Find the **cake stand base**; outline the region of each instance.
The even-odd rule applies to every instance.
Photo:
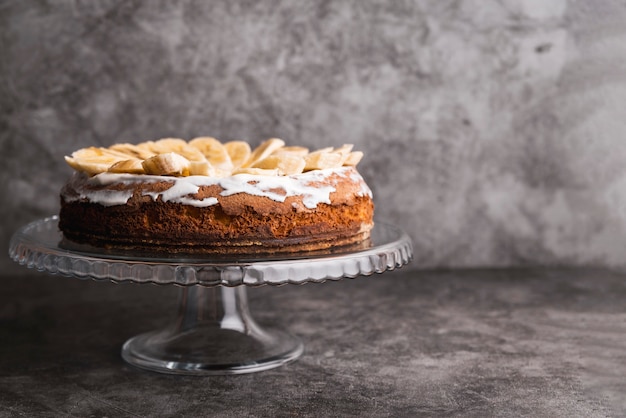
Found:
[[[27,267],[50,273],[85,279],[105,280],[120,283],[148,283],[181,286],[178,316],[175,321],[164,329],[136,336],[125,343],[122,349],[122,356],[128,363],[141,368],[164,373],[192,375],[237,374],[261,371],[280,366],[296,359],[303,353],[303,344],[297,339],[285,331],[261,328],[253,319],[248,308],[246,288],[254,286],[314,283],[371,275],[400,268],[412,259],[412,243],[407,234],[393,226],[377,221],[371,233],[371,240],[363,249],[333,248],[326,253],[322,253],[237,259],[216,259],[211,256],[152,253],[133,254],[127,251],[107,250],[78,245],[69,249],[58,227],[58,216],[35,221],[20,228],[11,238],[9,252],[12,259]]]
[[[303,352],[303,344],[299,339],[282,330],[261,328],[254,320],[249,311],[245,286],[229,287],[213,287],[190,286],[181,288],[178,314],[175,321],[165,329],[141,334],[130,339],[123,345],[122,356],[128,363],[141,368],[164,373],[191,375],[208,375],[241,374],[261,371],[281,366],[298,358]]]

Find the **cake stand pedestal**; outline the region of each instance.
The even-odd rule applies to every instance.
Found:
[[[161,372],[187,374],[236,374],[260,371],[273,368],[297,359],[303,353],[303,345],[299,339],[280,329],[262,328],[254,321],[248,308],[245,286],[231,288],[222,286],[211,288],[199,286],[190,286],[181,289],[177,319],[166,328],[136,336],[130,339],[123,345],[122,356],[128,363],[147,369]]]
[[[246,288],[250,286],[316,283],[379,273],[401,267],[410,261],[412,254],[411,241],[405,233],[393,226],[378,221],[372,232],[371,243],[358,249],[340,248],[323,252],[257,257],[224,258],[215,256],[118,252],[64,243],[58,228],[58,217],[50,217],[33,222],[19,229],[11,238],[9,254],[16,262],[39,271],[79,278],[123,282],[170,284],[181,286],[176,319],[165,328],[136,336],[128,340],[122,347],[122,356],[128,363],[141,368],[164,373],[192,375],[237,374],[261,371],[280,366],[296,359],[303,353],[303,345],[300,340],[284,330],[259,326],[252,317],[248,305]]]

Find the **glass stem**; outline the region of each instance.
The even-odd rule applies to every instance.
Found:
[[[175,327],[177,331],[182,332],[202,327],[215,327],[223,329],[228,329],[242,333],[249,334],[258,332],[259,328],[254,321],[249,311],[246,286],[230,287],[219,286],[215,287],[188,286],[181,289],[179,299],[179,308]]]

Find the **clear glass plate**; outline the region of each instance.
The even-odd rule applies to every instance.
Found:
[[[285,256],[235,258],[191,255],[119,252],[65,243],[59,230],[57,216],[28,223],[14,234],[10,243],[10,256],[18,263],[41,271],[84,279],[108,280],[118,282],[173,284],[181,286],[178,309],[175,319],[164,328],[130,338],[122,347],[122,359],[137,367],[163,373],[193,375],[237,374],[257,372],[277,367],[297,359],[304,352],[304,345],[298,338],[281,329],[259,326],[249,311],[246,290],[247,286],[294,284],[349,278],[392,270],[408,263],[412,257],[412,245],[408,236],[396,227],[378,221],[373,230],[370,243],[357,250],[346,248],[313,253],[301,253]]]
[[[58,228],[58,217],[54,216],[27,224],[14,234],[10,243],[10,256],[17,262],[28,267],[54,274],[119,282],[127,281],[143,283],[214,286],[255,286],[267,284],[280,285],[289,283],[300,284],[308,282],[320,282],[380,273],[400,267],[409,262],[412,256],[411,241],[406,234],[394,226],[379,222],[375,224],[370,245],[358,250],[341,249],[322,252],[252,258],[239,256],[236,260],[223,257],[176,254],[119,252],[80,245],[62,246],[62,235]]]

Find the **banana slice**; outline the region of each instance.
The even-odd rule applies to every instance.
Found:
[[[219,169],[229,171],[233,169],[233,164],[230,156],[224,145],[216,139],[211,137],[199,137],[190,141],[189,145],[199,151],[211,164],[213,166]]]
[[[246,162],[247,162],[251,155],[251,149],[248,143],[243,141],[231,141],[223,144],[227,151],[235,168],[240,167]]]
[[[302,173],[306,164],[304,158],[298,155],[284,154],[277,155],[271,155],[262,160],[255,163],[251,168],[272,169],[277,169],[279,175],[290,175]]]
[[[305,164],[304,171],[341,167],[344,158],[341,154],[332,152],[314,152],[305,157]]]
[[[190,161],[189,166],[189,175],[193,176],[194,175],[206,176],[210,176],[212,171],[214,171],[214,169],[209,162],[205,160],[206,161]]]
[[[181,155],[170,151],[169,153],[159,154],[143,161],[142,164],[146,174],[158,175],[189,176],[190,161]]]
[[[150,158],[152,156],[156,155],[157,153],[153,150],[155,146],[155,142],[153,141],[147,141],[137,144],[136,146],[140,152],[147,154],[151,154],[144,159]]]
[[[84,172],[91,176],[102,173],[107,171],[110,166],[116,162],[116,161],[96,159],[97,158],[89,159],[78,159],[66,156],[65,160],[68,165],[77,171]]]
[[[192,176],[196,175],[199,176],[206,176],[210,177],[221,178],[229,176],[232,172],[224,170],[211,166],[210,162],[206,161],[195,162],[197,161],[190,161],[189,170],[189,175]]]
[[[66,156],[65,161],[73,168],[78,171],[83,171],[90,175],[95,175],[107,171],[109,167],[119,161],[128,159],[128,155],[124,154],[120,152],[99,147],[88,147],[76,151],[72,153],[71,157]]]
[[[188,144],[185,140],[178,138],[163,138],[156,141],[149,141],[139,144],[151,150],[156,154],[164,154],[170,152],[174,152],[178,149],[182,148]]]
[[[364,153],[360,151],[355,151],[348,154],[343,162],[343,165],[348,166],[355,166],[360,162],[364,155]]]
[[[344,155],[348,155],[352,150],[354,146],[353,144],[345,144],[340,147],[334,148],[332,152],[338,153]]]
[[[174,152],[184,157],[190,161],[202,161],[206,159],[201,151],[187,143],[185,140],[176,138],[165,138],[149,144],[150,149],[156,154],[162,154]]]
[[[309,154],[309,149],[305,147],[299,146],[283,146],[272,153],[272,155],[280,155],[284,154],[295,155],[299,156],[304,157]]]
[[[252,153],[250,157],[243,167],[251,167],[257,162],[262,160],[266,158],[274,152],[285,145],[285,143],[283,140],[276,138],[272,138],[265,141],[256,148]]]
[[[110,166],[107,171],[109,172],[116,173],[142,174],[145,174],[141,159],[134,158],[131,159],[119,161]]]
[[[258,168],[242,167],[234,170],[232,174],[234,175],[241,174],[261,175],[266,176],[278,176],[278,169],[266,169]]]
[[[334,151],[334,148],[332,147],[326,147],[324,148],[323,148],[310,152],[309,155],[321,153],[329,153]]]
[[[109,147],[110,150],[121,152],[131,157],[138,159],[146,159],[151,157],[156,154],[148,149],[150,148],[143,147],[136,145],[128,143],[121,143],[119,144],[115,144]]]
[[[99,147],[89,147],[80,149],[72,153],[72,157],[81,159],[90,158],[108,157],[113,158],[122,159],[126,159],[129,157],[126,154],[118,151],[107,148]]]
[[[345,144],[340,147],[334,148],[332,152],[335,153],[340,154],[342,157],[341,161],[341,165],[343,165],[349,154],[352,150],[354,146],[353,144]]]

